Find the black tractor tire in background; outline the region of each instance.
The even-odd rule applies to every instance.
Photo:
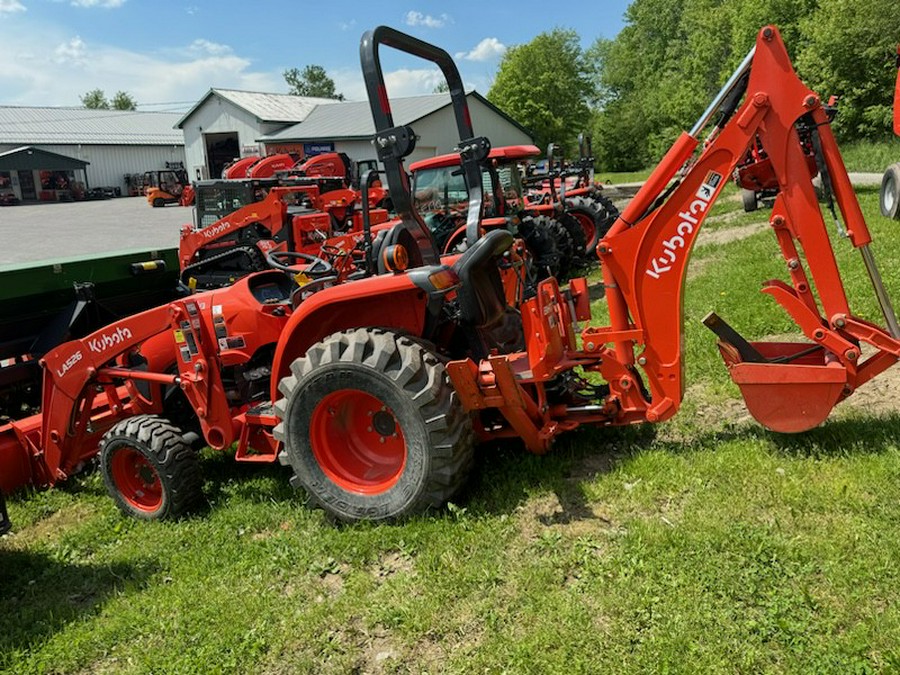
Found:
[[[880,197],[879,203],[882,215],[890,219],[900,220],[900,163],[895,163],[888,167],[884,174],[881,184]]]
[[[422,344],[405,335],[378,328],[360,328],[331,335],[316,344],[291,364],[291,375],[282,379],[278,389],[285,396],[274,405],[280,421],[273,435],[285,445],[279,460],[293,469],[292,486],[304,488],[312,502],[340,521],[397,519],[442,506],[461,488],[472,467],[475,441],[470,418],[453,389],[442,362]]]
[[[161,198],[155,198],[152,202],[152,207],[157,208],[164,207],[166,204],[165,200]]]
[[[602,239],[607,233],[618,218],[620,214],[619,210],[615,205],[612,199],[602,194],[597,194],[593,199],[602,211],[602,218],[600,228],[600,238]],[[596,254],[595,250],[593,253]]]
[[[759,206],[758,197],[756,191],[742,188],[741,193],[742,204],[745,212],[753,212],[757,210]]]
[[[568,279],[572,269],[577,266],[576,259],[577,256],[580,260],[581,254],[574,249],[574,244],[568,231],[559,219],[547,217],[545,226],[555,242],[559,257],[559,263],[555,270],[554,275],[561,284]]]
[[[124,514],[143,520],[173,520],[191,511],[203,502],[202,483],[198,456],[185,439],[181,430],[162,417],[151,415],[138,415],[119,422],[103,436],[99,448],[101,472],[109,494]]]
[[[577,220],[583,232],[585,254],[593,256],[597,245],[605,232],[601,232],[605,217],[605,210],[596,198],[588,198],[579,196],[566,200],[566,213]]]
[[[584,230],[578,220],[572,215],[567,212],[560,215],[558,219],[567,232],[572,243],[573,259],[573,264],[570,272],[574,272],[575,269],[584,267],[586,263],[593,262],[587,255],[587,244]]]
[[[532,256],[531,266],[534,278],[538,281],[558,274],[560,267],[560,254],[556,241],[552,235],[549,223],[550,219],[546,216],[527,216],[519,223],[519,233]]]

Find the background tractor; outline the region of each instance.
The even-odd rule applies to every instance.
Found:
[[[900,220],[900,163],[895,163],[888,167],[882,179],[880,195],[880,203],[881,213],[886,217]],[[900,137],[900,47],[898,45],[896,61],[898,69],[898,76],[894,94],[893,109],[893,132]]]

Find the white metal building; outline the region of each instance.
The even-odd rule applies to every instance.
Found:
[[[183,133],[187,170],[192,180],[218,177],[226,164],[239,157],[259,154],[262,150],[256,139],[261,136],[284,128],[306,118],[317,107],[326,107],[340,102],[329,99],[212,88],[175,124]]]
[[[281,94],[269,94],[220,89],[211,89],[177,124],[184,132],[186,167],[192,179],[219,176],[224,165],[235,158],[257,154],[292,152],[303,157],[330,151],[344,152],[353,160],[374,159],[375,154],[371,144],[374,126],[368,102],[346,102]],[[395,124],[412,125],[419,139],[412,160],[450,152],[459,143],[449,93],[393,99],[391,103]],[[467,95],[476,135],[488,137],[495,146],[533,143],[533,138],[528,131],[474,90]]]
[[[184,162],[184,141],[182,133],[174,127],[181,115],[174,113],[122,111],[75,108],[0,106],[0,154],[26,146],[90,163],[85,167],[83,176],[88,187],[115,187],[125,194],[130,193],[126,177]],[[0,179],[21,199],[56,199],[61,191],[51,189],[47,180],[57,183],[67,177],[49,166],[44,169],[7,167]],[[30,191],[29,185],[33,185],[34,193],[23,194],[23,186]],[[71,180],[78,183],[78,176],[72,174]]]
[[[369,102],[346,102],[337,106],[317,107],[302,122],[258,138],[270,150],[284,148],[293,144],[314,145],[318,151],[329,150],[343,152],[355,160],[374,159],[375,153],[371,143],[375,130]],[[449,94],[443,93],[393,99],[390,104],[395,125],[412,125],[417,137],[416,147],[407,162],[452,152],[460,141]],[[471,91],[467,96],[473,127],[477,135],[487,137],[494,146],[532,144],[534,139],[528,131],[477,92]]]

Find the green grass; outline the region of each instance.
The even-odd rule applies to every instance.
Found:
[[[209,511],[173,524],[139,523],[119,516],[96,474],[74,479],[61,489],[13,497],[10,507],[16,533],[0,542],[0,670],[11,673],[647,673],[868,673],[900,671],[900,564],[900,414],[841,406],[825,425],[795,437],[772,434],[735,414],[737,394],[700,319],[711,308],[752,339],[785,332],[791,323],[758,289],[762,279],[785,276],[771,232],[763,231],[742,240],[697,248],[684,306],[688,398],[676,419],[658,426],[587,430],[564,436],[547,457],[529,456],[514,445],[484,446],[468,490],[448,509],[398,525],[333,526],[288,486],[285,469],[239,465],[210,451],[203,460]],[[900,290],[891,262],[900,259],[896,224],[877,216],[877,190],[861,191],[863,207],[876,238],[875,250],[894,298]],[[848,270],[848,292],[863,316],[879,317],[856,252],[838,240],[838,258]],[[766,220],[761,212],[709,225],[722,228]],[[715,216],[734,212],[720,200]]]
[[[596,172],[595,176],[595,180],[605,184],[615,184],[641,182],[647,179],[652,171],[652,167],[644,170],[629,172]]]
[[[849,171],[882,173],[891,164],[900,162],[900,138],[890,137],[884,140],[874,141],[857,141],[841,145],[841,151],[846,165]]]

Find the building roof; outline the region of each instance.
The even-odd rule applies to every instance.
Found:
[[[0,170],[21,170],[36,169],[67,170],[84,169],[90,162],[30,146],[26,146],[0,153]]]
[[[177,121],[176,126],[182,129],[188,118],[212,96],[217,96],[227,100],[243,110],[256,117],[259,122],[269,122],[291,124],[305,120],[308,114],[317,106],[338,103],[335,99],[299,96],[288,94],[277,94],[226,89],[212,88],[186,113]]]
[[[36,107],[0,106],[0,144],[109,145],[184,145],[183,133],[173,127],[180,116],[175,113],[105,110],[69,107]]]
[[[375,129],[369,102],[343,102],[338,105],[316,107],[303,121],[257,139],[263,142],[283,142],[325,140],[366,140],[374,137]],[[448,93],[434,94],[392,99],[391,107],[395,125],[407,125],[452,104]],[[468,92],[467,97],[479,100],[526,134],[531,136],[530,132],[486,99],[476,91]]]

